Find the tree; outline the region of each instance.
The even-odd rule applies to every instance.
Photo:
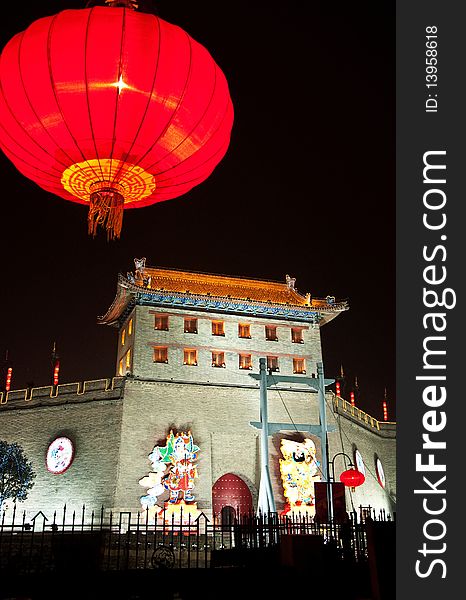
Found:
[[[14,501],[23,501],[27,498],[27,494],[34,484],[35,473],[33,469],[32,464],[26,457],[21,446],[16,443],[10,443],[0,440],[0,510],[5,500],[10,499]]]

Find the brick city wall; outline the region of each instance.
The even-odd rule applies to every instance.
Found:
[[[117,476],[124,382],[123,378],[59,385],[56,390],[49,386],[27,390],[16,390],[0,397],[0,439],[21,444],[36,473],[35,482],[26,502],[17,504],[20,510],[26,510],[29,517],[41,509],[50,521],[55,509],[61,516],[65,502],[69,518],[74,510],[80,512],[84,503],[89,510],[100,510],[101,506],[109,509],[113,505]],[[71,467],[62,474],[56,475],[46,470],[45,459],[48,446],[58,436],[68,436],[74,444],[75,454]]]
[[[61,510],[65,501],[70,509],[81,510],[82,505],[99,510],[102,504],[107,508],[136,511],[140,509],[139,499],[146,491],[137,481],[149,473],[151,466],[148,456],[155,445],[163,445],[171,427],[176,432],[191,429],[195,442],[200,448],[198,464],[199,475],[194,492],[200,509],[211,515],[212,485],[225,473],[235,473],[248,484],[256,507],[260,478],[259,431],[249,425],[249,421],[259,421],[259,386],[249,378],[249,387],[232,385],[147,381],[135,378],[109,380],[59,385],[57,391],[50,387],[16,391],[0,398],[0,439],[20,443],[33,464],[38,477],[27,501],[18,505],[32,513],[42,509],[50,519],[53,509]],[[340,415],[333,412],[333,394],[327,392],[327,417],[329,425],[340,425],[341,430],[329,434],[330,457],[343,450],[353,458],[354,445],[361,451],[368,472],[365,485],[348,498],[348,510],[353,504],[393,510],[389,497],[395,495],[395,436],[394,425],[380,423],[356,411],[354,418],[339,408]],[[278,510],[282,510],[284,500],[279,470],[280,440],[284,436],[301,441],[306,434],[296,432],[288,412],[295,423],[318,423],[318,394],[284,386],[280,391],[269,390],[269,421],[290,423],[289,432],[271,435],[269,447],[272,482]],[[76,454],[72,466],[62,475],[53,475],[45,469],[45,453],[51,441],[62,434],[70,437],[75,444]],[[384,467],[387,483],[386,491],[382,489],[375,476],[374,454],[380,458]],[[335,464],[336,480],[345,466],[339,457]],[[319,439],[311,435],[318,449],[317,458],[321,460]]]

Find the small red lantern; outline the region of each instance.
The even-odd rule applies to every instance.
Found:
[[[340,477],[340,481],[347,487],[354,488],[359,486],[363,484],[365,480],[365,475],[355,468],[351,468],[341,473]]]
[[[339,382],[336,382],[336,396],[339,397],[340,397],[341,391],[341,387]]]
[[[124,209],[142,207],[180,196],[207,178],[227,151],[233,120],[233,109],[225,77],[207,50],[181,29],[153,15],[136,11],[134,2],[107,2],[110,6],[65,10],[53,16],[39,19],[8,42],[0,56],[0,147],[21,173],[44,189],[65,199],[89,206],[88,226],[90,234],[95,235],[97,226],[106,228],[108,238],[119,238]]]
[[[355,393],[352,391],[350,394],[350,400],[351,406],[355,407]]]

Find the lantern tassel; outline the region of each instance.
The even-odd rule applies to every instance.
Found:
[[[107,240],[119,239],[122,227],[124,204],[124,197],[116,191],[110,188],[106,188],[95,192],[90,195],[90,204],[88,218],[88,234],[95,237],[99,226],[107,230]]]

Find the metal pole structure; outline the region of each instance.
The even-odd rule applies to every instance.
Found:
[[[294,428],[298,431],[307,432],[320,437],[322,452],[322,471],[324,482],[329,483],[327,433],[335,430],[335,425],[327,425],[325,397],[325,386],[334,383],[333,379],[325,379],[322,362],[317,364],[318,377],[286,376],[267,376],[265,357],[259,359],[260,373],[250,373],[249,376],[260,383],[260,422],[251,421],[250,426],[261,430],[261,474],[258,504],[258,509],[264,513],[276,511],[271,482],[269,464],[268,437],[270,432],[287,431]],[[268,418],[267,395],[267,388],[278,382],[307,385],[318,393],[320,424],[301,423],[269,423]],[[333,513],[333,507],[330,503],[328,487],[327,485],[327,495],[329,510]]]
[[[344,452],[340,452],[335,454],[332,459],[329,463],[329,486],[330,488],[335,481],[335,470],[334,463],[336,458],[341,455],[346,457],[349,461],[349,465],[348,465],[351,470],[354,466],[351,459],[348,454]],[[331,499],[329,505],[329,518],[332,519],[334,515],[333,504],[333,493],[330,494]]]
[[[327,487],[327,497],[329,510],[328,511],[329,521],[332,522],[334,517],[333,496],[333,484],[335,480],[334,473],[335,473],[334,468],[334,458],[329,463],[329,475]],[[331,466],[331,471],[330,469]]]
[[[271,512],[276,512],[276,508],[273,494],[269,468],[268,429],[267,385],[266,358],[259,358],[260,374],[260,410],[261,432],[261,476],[259,492],[258,507],[264,514]]]
[[[327,485],[327,496],[329,520],[333,520],[333,497],[329,475],[328,459],[327,426],[325,394],[324,371],[322,362],[317,363],[318,385],[318,389],[319,411],[321,431],[320,432],[321,445],[322,463],[322,473]]]

